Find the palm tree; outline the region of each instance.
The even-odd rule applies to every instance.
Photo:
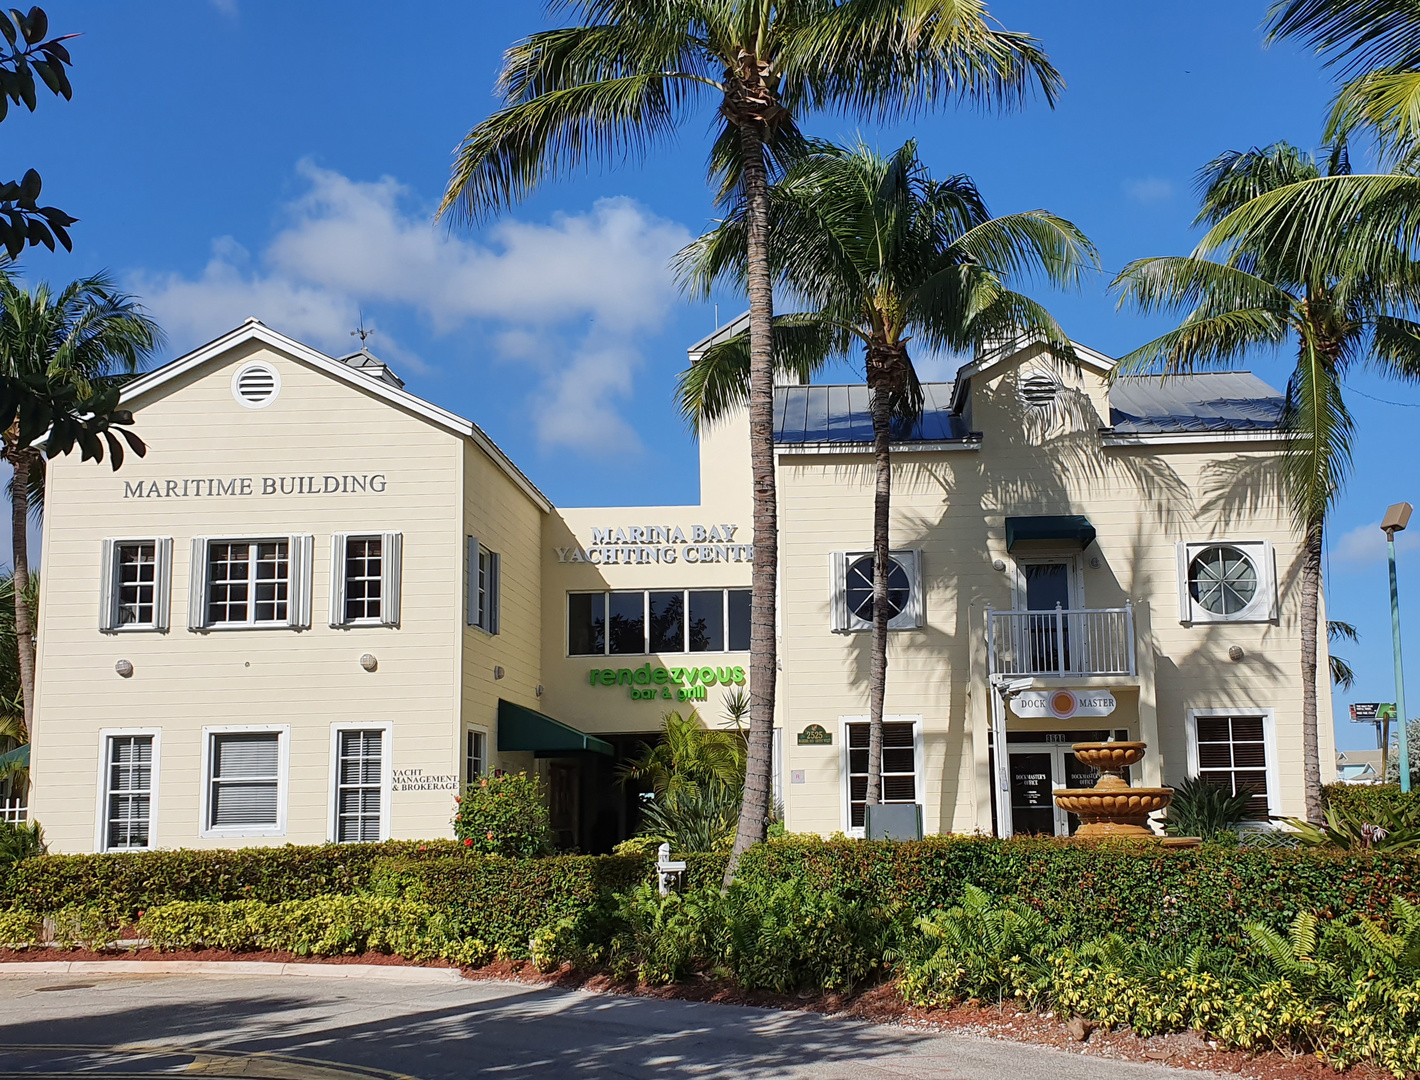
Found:
[[[1343,139],[1358,128],[1371,128],[1388,157],[1403,158],[1420,149],[1420,7],[1409,0],[1283,0],[1272,5],[1268,19],[1268,42],[1299,37],[1325,57],[1327,66],[1339,66],[1344,84],[1334,101],[1323,138],[1329,141]]]
[[[0,274],[0,429],[3,433],[3,457],[14,469],[11,487],[15,630],[25,729],[32,729],[34,700],[34,612],[28,600],[29,567],[26,529],[31,510],[31,483],[42,476],[46,456],[69,453],[77,444],[84,460],[102,461],[106,446],[113,469],[119,468],[125,455],[119,435],[134,453],[145,454],[144,443],[125,426],[132,424],[132,413],[118,408],[120,386],[160,344],[161,331],[130,296],[116,292],[108,277],[99,275],[75,281],[56,294],[43,282],[31,290],[22,289],[10,276]],[[43,449],[35,443],[44,437]]]
[[[1420,324],[1402,316],[1420,293],[1414,266],[1396,254],[1393,240],[1366,239],[1355,231],[1354,219],[1324,237],[1306,220],[1297,228],[1287,216],[1264,212],[1279,196],[1345,174],[1345,155],[1334,151],[1325,166],[1283,142],[1266,148],[1224,154],[1200,171],[1202,207],[1196,222],[1214,226],[1190,256],[1142,259],[1128,265],[1114,281],[1122,299],[1145,312],[1185,312],[1181,325],[1122,358],[1115,375],[1155,371],[1170,373],[1231,366],[1253,350],[1291,345],[1297,358],[1286,388],[1282,424],[1289,437],[1283,457],[1283,481],[1304,546],[1301,583],[1301,652],[1306,813],[1310,821],[1322,820],[1317,706],[1318,622],[1325,517],[1350,471],[1354,427],[1343,396],[1343,377],[1362,362],[1402,378],[1420,378]]]
[[[567,173],[597,158],[607,162],[645,155],[653,145],[667,141],[700,105],[718,109],[709,168],[722,198],[738,193],[746,205],[746,281],[750,304],[751,382],[749,409],[755,550],[752,571],[749,762],[744,802],[725,881],[732,880],[740,853],[765,837],[771,794],[771,747],[776,671],[775,611],[777,542],[772,406],[773,358],[768,206],[769,173],[803,146],[798,124],[813,110],[839,110],[890,122],[952,98],[1003,108],[1022,102],[1035,87],[1051,104],[1064,84],[1032,37],[997,28],[978,0],[560,0],[553,7],[575,12],[575,25],[532,34],[507,51],[498,85],[504,106],[469,132],[459,149],[440,212],[473,222],[520,199],[550,173]]]
[[[1037,271],[1056,285],[1073,285],[1097,260],[1093,246],[1074,225],[1041,209],[993,219],[969,176],[932,180],[912,140],[886,158],[862,144],[847,148],[821,144],[794,164],[770,193],[770,262],[779,283],[806,301],[810,310],[776,321],[782,365],[807,374],[831,358],[862,347],[874,435],[873,602],[867,804],[876,806],[881,796],[882,719],[886,685],[888,624],[896,612],[889,603],[891,470],[891,440],[909,434],[922,414],[923,395],[908,347],[913,339],[928,350],[962,350],[1023,333],[1039,333],[1061,361],[1074,361],[1074,348],[1051,316],[1035,302],[1007,287],[1011,279]],[[749,342],[743,334],[709,349],[680,379],[681,406],[696,429],[744,402],[753,383]],[[744,239],[749,217],[743,197],[733,202],[725,222],[680,253],[681,280],[705,295],[719,281],[745,286],[748,272]]]
[[[745,746],[743,738],[736,732],[707,728],[696,711],[692,709],[687,715],[674,710],[663,715],[661,738],[652,744],[644,744],[640,753],[617,766],[616,773],[621,783],[636,782],[650,785],[656,796],[719,786],[737,790],[743,786],[745,771]]]
[[[19,667],[19,654],[14,615],[14,574],[0,575],[0,795],[23,794],[28,782],[27,758],[20,751],[29,741],[28,729],[25,723]],[[29,574],[26,598],[32,611],[38,607],[39,573]]]

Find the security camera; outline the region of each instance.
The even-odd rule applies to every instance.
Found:
[[[1031,689],[1033,684],[1033,680],[1029,678],[1023,678],[1006,682],[1002,687],[1003,692],[1009,696],[1013,696]]]

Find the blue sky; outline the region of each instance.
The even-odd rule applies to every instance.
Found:
[[[542,24],[539,5],[476,0],[396,6],[349,1],[217,0],[167,4],[50,3],[51,26],[85,35],[73,44],[75,101],[44,98],[34,116],[12,110],[2,129],[11,173],[39,167],[47,199],[77,216],[74,254],[25,256],[27,275],[62,280],[104,268],[146,301],[170,332],[167,359],[253,316],[329,351],[345,351],[359,314],[377,330],[370,346],[406,378],[411,390],[478,421],[559,504],[692,502],[697,498],[696,451],[670,401],[686,345],[714,328],[715,305],[683,301],[665,269],[666,257],[714,216],[704,173],[708,113],[647,162],[552,183],[496,224],[451,234],[430,224],[458,138],[493,106],[491,90],[502,48]],[[1056,110],[1037,103],[1008,118],[946,111],[888,130],[828,116],[808,125],[822,137],[862,136],[887,149],[914,135],[933,171],[972,174],[996,213],[1044,207],[1075,220],[1098,244],[1109,272],[1138,256],[1184,252],[1194,243],[1192,173],[1219,152],[1282,139],[1313,146],[1332,85],[1314,58],[1291,44],[1265,50],[1259,30],[1265,3],[1219,0],[1178,5],[997,0],[990,9],[1006,26],[1039,36],[1069,85]],[[1355,693],[1336,695],[1342,746],[1369,746],[1370,731],[1344,722],[1348,701],[1393,699],[1384,552],[1377,524],[1387,502],[1420,499],[1414,473],[1391,462],[1420,411],[1362,396],[1420,405],[1420,388],[1390,386],[1362,373],[1351,380],[1360,433],[1355,474],[1332,521],[1328,557],[1331,615],[1357,623],[1363,643],[1343,649],[1361,674]],[[1164,327],[1114,309],[1103,277],[1076,294],[1042,296],[1074,338],[1117,356]],[[1420,597],[1420,543],[1402,543],[1402,588]],[[1286,378],[1282,359],[1263,355],[1251,367],[1276,386]],[[736,296],[718,298],[722,320],[742,307]],[[1411,663],[1412,697],[1420,701],[1420,659]],[[1411,657],[1420,657],[1420,626],[1411,624]]]

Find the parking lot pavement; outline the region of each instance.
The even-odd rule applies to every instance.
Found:
[[[260,975],[45,973],[0,974],[0,1076],[144,1077],[167,1073],[301,1080],[448,1080],[471,1077],[602,1077],[791,1078],[795,1080],[1035,1080],[1164,1080],[1209,1075],[1088,1057],[1043,1048],[748,1008],[590,994],[506,983],[443,980],[411,982],[369,977],[301,978]]]

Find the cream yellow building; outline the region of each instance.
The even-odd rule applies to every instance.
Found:
[[[616,785],[613,769],[674,707],[720,724],[747,677],[751,535],[747,425],[741,416],[703,438],[698,506],[555,508],[476,425],[415,397],[369,353],[331,358],[254,321],[134,382],[124,395],[150,452],[115,472],[67,457],[52,462],[47,481],[32,811],[57,851],[349,841],[447,835],[458,786],[490,769],[536,769],[544,776],[560,841],[602,851],[635,827],[637,795]],[[1298,538],[1276,492],[1278,394],[1248,374],[1106,383],[1112,361],[1083,348],[1080,368],[1065,371],[1028,345],[978,357],[953,383],[927,385],[928,413],[896,448],[885,796],[922,805],[927,832],[1069,832],[1048,796],[1076,770],[1065,748],[1080,737],[1139,737],[1152,745],[1140,779],[1176,781],[1191,773],[1255,791],[1258,816],[1302,810]],[[774,777],[790,830],[859,831],[864,787],[872,481],[865,389],[791,385],[776,390],[781,526],[780,658]],[[1334,761],[1329,725],[1323,725],[1321,761]]]

